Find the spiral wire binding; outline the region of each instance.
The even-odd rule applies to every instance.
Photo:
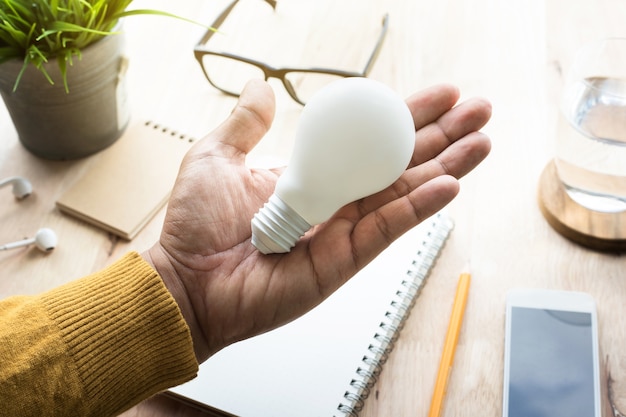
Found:
[[[187,135],[176,131],[169,128],[156,123],[152,121],[144,121],[144,126],[151,127],[155,130],[160,131],[165,134],[169,134],[172,137],[180,139],[178,140],[186,141],[190,143],[196,142],[196,138]]]
[[[406,273],[407,278],[402,281],[402,288],[396,292],[396,298],[390,304],[390,308],[379,325],[379,332],[376,332],[362,360],[362,364],[357,368],[355,377],[350,382],[348,390],[344,394],[344,399],[336,409],[340,412],[341,417],[357,417],[377,380],[382,370],[382,366],[386,362],[413,307],[441,250],[453,227],[453,222],[439,212],[432,220],[429,231],[422,242],[420,242],[418,251]]]

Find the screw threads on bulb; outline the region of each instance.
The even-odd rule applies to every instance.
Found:
[[[257,213],[252,220],[252,243],[258,250],[264,254],[277,253],[285,253],[289,251],[311,226],[295,211],[285,203],[277,195],[272,195],[269,200]]]

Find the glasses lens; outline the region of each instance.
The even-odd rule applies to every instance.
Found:
[[[295,94],[300,102],[305,103],[310,100],[313,95],[327,85],[334,81],[341,79],[346,77],[330,73],[316,72],[309,72],[291,71],[285,75],[286,84],[293,90],[292,93]]]
[[[225,92],[238,96],[248,81],[253,78],[266,79],[262,69],[246,62],[218,55],[207,54],[202,57],[202,63],[204,71],[212,84],[217,88]]]

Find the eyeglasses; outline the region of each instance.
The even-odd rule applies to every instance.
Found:
[[[217,18],[209,27],[210,28],[194,48],[194,54],[210,84],[224,93],[233,96],[239,96],[246,82],[253,78],[261,78],[267,81],[270,77],[280,79],[289,95],[298,103],[304,105],[313,94],[327,84],[339,78],[354,77],[366,77],[371,70],[378,56],[388,29],[389,14],[384,15],[382,23],[382,29],[374,48],[363,70],[359,72],[316,67],[310,68],[276,68],[256,60],[225,52],[210,51],[205,45],[225,20],[239,0],[234,0]],[[274,10],[277,4],[275,0],[265,0]]]

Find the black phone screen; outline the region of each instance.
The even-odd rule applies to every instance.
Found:
[[[510,359],[508,397],[508,417],[594,417],[594,370],[592,318],[590,313],[541,309],[536,308],[512,307],[511,314]]]

